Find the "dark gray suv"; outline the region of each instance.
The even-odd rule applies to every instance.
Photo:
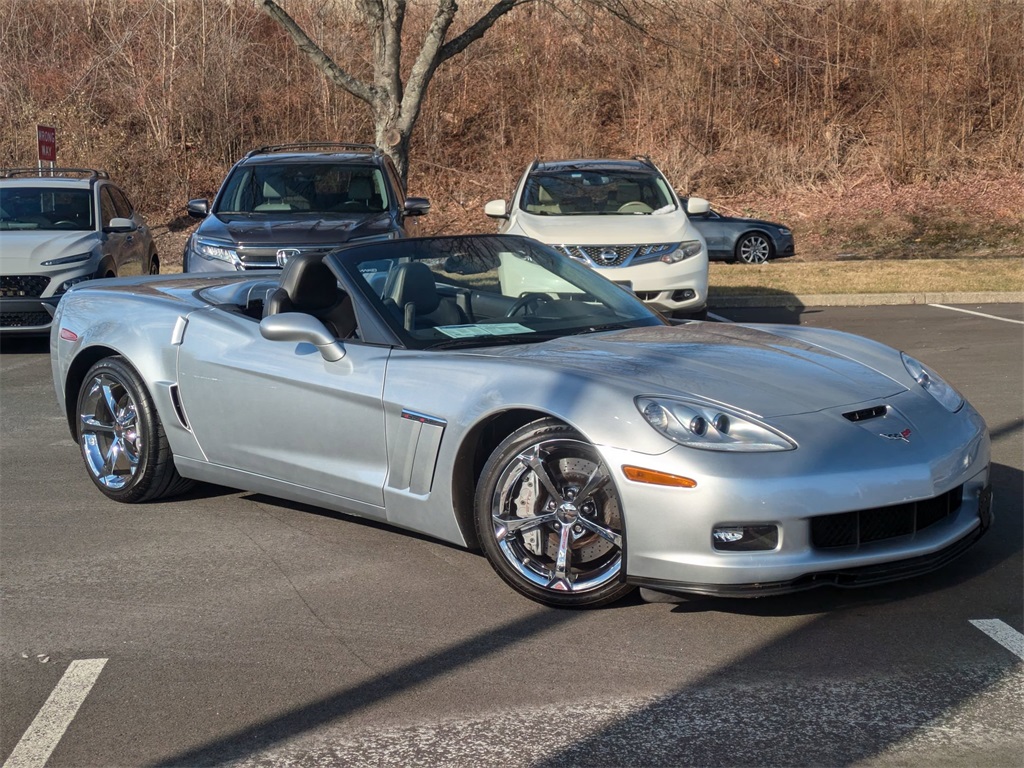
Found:
[[[392,160],[373,145],[341,143],[271,145],[248,152],[229,172],[212,204],[203,198],[188,201],[188,215],[204,220],[186,243],[182,266],[184,272],[238,271],[281,267],[292,257],[302,253],[329,251],[348,243],[393,239],[417,234],[416,219],[429,211],[429,200],[407,196]]]

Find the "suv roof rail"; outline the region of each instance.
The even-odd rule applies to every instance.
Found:
[[[310,142],[308,143],[297,143],[263,146],[248,152],[245,157],[247,158],[257,154],[295,150],[306,150],[314,148],[331,148],[357,152],[368,152],[376,155],[382,154],[382,150],[377,146],[369,144],[338,142]]]
[[[44,178],[59,177],[68,177],[74,175],[87,176],[90,181],[94,181],[98,179],[110,179],[109,175],[106,171],[94,169],[61,167],[49,168],[37,168],[12,168],[0,169],[0,177],[6,178],[31,176]]]

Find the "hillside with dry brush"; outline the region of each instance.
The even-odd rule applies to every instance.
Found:
[[[520,7],[436,75],[417,127],[410,156],[409,192],[432,198],[431,232],[493,231],[482,204],[508,194],[530,159],[651,155],[681,192],[707,197],[722,209],[789,222],[796,232],[800,259],[1024,256],[1024,3],[987,0],[680,1],[636,3],[630,25],[583,2]],[[10,0],[0,5],[0,166],[34,165],[36,123],[56,125],[60,165],[103,167],[122,182],[160,234],[164,263],[179,259],[187,198],[212,196],[229,166],[247,150],[264,144],[324,140],[367,141],[373,134],[364,105],[331,86],[269,19],[241,0]],[[367,73],[365,34],[349,0],[292,0],[283,4],[326,50],[361,76]],[[429,2],[412,2],[406,28],[407,50],[414,52],[429,19]]]

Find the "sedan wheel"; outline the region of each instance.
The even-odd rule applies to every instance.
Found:
[[[124,502],[142,502],[180,493],[192,485],[191,481],[181,478],[175,468],[168,443],[154,405],[139,376],[121,357],[111,357],[100,361],[89,370],[79,391],[78,404],[78,430],[79,442],[90,477],[100,490],[110,498]]]
[[[533,600],[556,607],[591,607],[618,600],[633,589],[623,578],[624,527],[620,501],[608,469],[595,448],[574,431],[556,420],[544,419],[524,426],[501,443],[485,465],[477,491],[476,522],[478,535],[492,567],[510,586]]]
[[[773,248],[771,242],[763,235],[755,233],[746,235],[740,239],[736,247],[739,258],[744,262],[750,264],[759,264],[764,263],[771,258]]]

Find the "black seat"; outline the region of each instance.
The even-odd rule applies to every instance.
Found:
[[[356,321],[351,299],[348,294],[338,287],[337,279],[324,262],[322,254],[303,254],[290,259],[284,270],[279,286],[268,298],[263,313],[264,317],[284,312],[298,312],[311,315],[319,319],[337,339],[351,338],[356,329]]]
[[[396,265],[389,278],[388,285],[385,290],[385,302],[394,307],[407,330],[437,326],[462,324],[467,322],[466,314],[454,299],[443,297],[438,293],[433,273],[423,262],[409,262]]]

